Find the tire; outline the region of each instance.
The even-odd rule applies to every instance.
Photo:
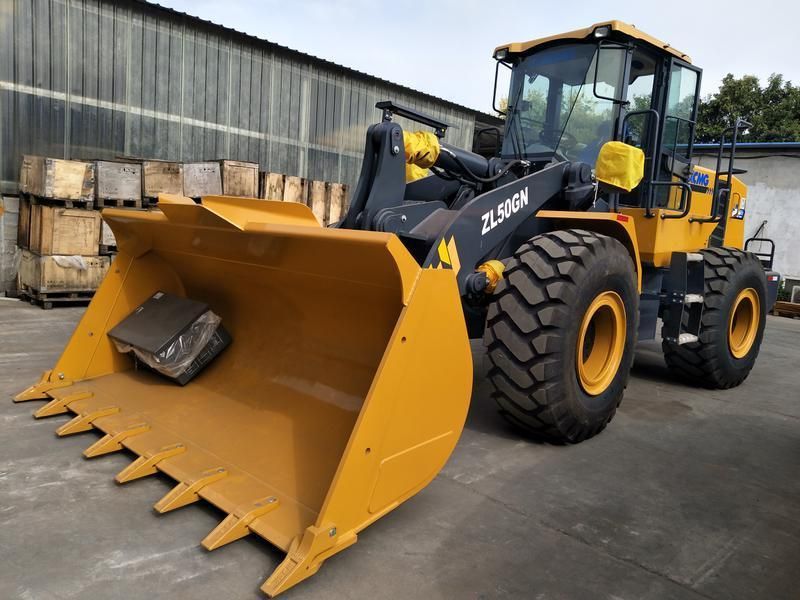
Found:
[[[733,248],[709,248],[702,251],[705,268],[704,303],[698,342],[677,345],[662,338],[662,347],[667,367],[681,379],[692,384],[713,389],[724,389],[737,386],[747,378],[757,358],[763,337],[766,315],[766,280],[763,268],[755,255]],[[752,339],[746,349],[740,342],[748,340],[737,339],[731,327],[735,324],[731,319],[736,308],[737,323],[741,323],[741,304],[736,301],[748,290],[753,290],[759,307],[752,307],[753,315],[757,315],[758,322],[753,324]],[[666,324],[672,318],[668,310],[662,316]]]
[[[489,376],[501,414],[511,423],[534,437],[560,443],[578,443],[599,433],[610,422],[622,398],[633,359],[639,315],[638,306],[639,298],[633,262],[626,248],[617,239],[583,230],[564,230],[538,235],[521,247],[509,261],[489,306],[484,341],[490,363]],[[601,347],[609,350],[607,359],[582,382],[581,374]],[[582,331],[585,337],[580,360],[577,350]],[[612,335],[600,335],[613,322]]]

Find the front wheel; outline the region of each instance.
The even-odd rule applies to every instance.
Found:
[[[488,311],[484,340],[491,365],[489,375],[501,414],[514,425],[536,436],[559,442],[577,443],[598,434],[612,418],[622,398],[634,356],[639,300],[633,263],[626,248],[614,238],[582,230],[563,230],[537,236],[521,247],[509,261],[503,279],[498,285]]]

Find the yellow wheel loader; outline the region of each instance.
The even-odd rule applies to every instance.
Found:
[[[315,573],[327,558],[356,542],[358,532],[424,488],[444,465],[461,434],[471,396],[472,370],[469,337],[484,337],[491,365],[490,376],[500,413],[524,433],[556,442],[576,444],[606,427],[623,397],[637,339],[655,338],[659,319],[667,364],[679,377],[719,389],[742,383],[757,358],[767,311],[775,298],[778,275],[743,246],[746,189],[734,169],[736,138],[747,123],[736,122],[721,142],[715,171],[692,166],[692,147],[701,74],[686,55],[622,22],[611,21],[549,38],[505,45],[494,51],[498,69],[511,68],[505,130],[499,154],[489,159],[444,143],[448,124],[390,102],[378,103],[382,120],[367,130],[362,173],[343,220],[322,228],[306,205],[230,197],[185,198],[163,195],[153,211],[103,210],[116,237],[119,253],[57,364],[15,400],[48,400],[34,416],[74,415],[56,431],[60,436],[94,429],[103,434],[84,451],[88,458],[126,449],[137,458],[116,477],[120,484],[161,471],[178,483],[155,507],[161,513],[204,499],[227,515],[201,543],[210,551],[253,532],[287,553],[261,589],[272,597]],[[186,386],[164,378],[117,348],[108,333],[156,293],[204,302],[219,318],[233,341]],[[432,131],[403,132],[396,116],[420,123]]]

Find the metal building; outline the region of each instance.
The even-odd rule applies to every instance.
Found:
[[[470,148],[476,120],[492,120],[489,115],[150,3],[133,0],[0,0],[0,191],[14,192],[22,153],[74,158],[144,157],[187,161],[219,158],[258,161],[262,169],[316,179],[354,184],[360,168],[366,127],[380,118],[374,103],[385,98],[425,111],[452,125],[447,141]]]

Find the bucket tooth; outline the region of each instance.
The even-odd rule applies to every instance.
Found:
[[[229,472],[224,468],[221,467],[205,471],[200,476],[190,483],[181,482],[154,505],[154,509],[161,514],[190,504],[199,500],[198,492],[203,488],[227,476]]]
[[[55,433],[59,436],[64,436],[87,431],[93,430],[93,421],[98,418],[107,416],[118,413],[120,411],[119,407],[113,406],[109,406],[77,415],[77,416],[57,429]]]
[[[157,473],[157,464],[163,460],[181,454],[186,451],[186,447],[182,444],[178,443],[173,445],[165,446],[156,452],[141,456],[117,474],[115,478],[118,483],[123,483],[149,475]]]
[[[14,402],[21,402],[35,400],[48,399],[50,390],[71,386],[73,382],[65,378],[63,373],[58,373],[59,380],[56,382],[49,382],[53,370],[43,371],[39,382],[25,389],[14,397]]]
[[[67,395],[55,397],[47,404],[43,406],[34,412],[34,418],[39,418],[51,416],[68,412],[68,405],[74,401],[87,399],[93,397],[93,393],[86,391],[79,391]]]
[[[250,533],[249,524],[254,520],[278,508],[279,502],[276,497],[270,496],[256,502],[242,511],[238,510],[234,513],[230,514],[213,530],[205,537],[201,543],[206,549],[210,551],[244,537]]]
[[[356,542],[358,536],[352,531],[340,534],[333,523],[328,523],[321,527],[313,526],[308,527],[303,535],[298,537],[293,540],[286,556],[262,586],[261,590],[270,597],[274,597],[303,580],[315,574],[325,560],[333,554],[350,546]]]
[[[119,451],[123,449],[122,442],[126,439],[145,432],[151,428],[145,423],[139,423],[113,433],[108,433],[87,448],[83,453],[86,458],[91,458],[113,452]]]

